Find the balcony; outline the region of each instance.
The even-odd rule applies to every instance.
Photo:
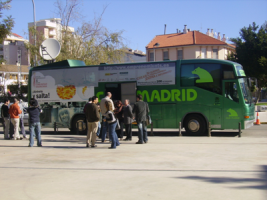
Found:
[[[53,31],[49,31],[49,36],[56,36],[56,31],[54,29]]]

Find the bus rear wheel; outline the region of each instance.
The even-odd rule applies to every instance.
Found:
[[[76,116],[72,121],[72,127],[71,129],[72,133],[76,134],[80,134],[85,135],[87,134],[87,129],[85,116],[79,115],[80,116]]]
[[[206,120],[200,115],[196,114],[192,114],[187,117],[186,118],[184,124],[185,129],[187,134],[196,136],[201,135],[207,134],[207,125]]]

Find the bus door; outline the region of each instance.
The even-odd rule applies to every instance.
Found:
[[[121,100],[123,104],[125,99],[129,99],[130,100],[130,104],[133,105],[136,101],[136,82],[128,82],[126,83],[107,83],[105,86],[105,93],[107,92],[111,92],[112,94],[112,101]]]
[[[238,123],[241,122],[242,118],[242,113],[241,98],[242,98],[239,85],[238,80],[224,80],[223,83],[223,95],[224,99],[223,112],[223,124],[224,124],[223,128],[226,129],[238,129]]]

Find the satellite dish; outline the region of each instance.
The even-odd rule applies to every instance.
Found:
[[[56,39],[50,38],[42,42],[41,47],[40,45],[39,52],[40,54],[44,60],[53,60],[59,55],[61,47],[59,43]]]

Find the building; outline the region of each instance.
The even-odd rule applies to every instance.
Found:
[[[217,38],[214,37],[215,35],[212,28],[210,32],[208,28],[206,35],[198,31],[192,31],[185,26],[183,32],[177,30],[177,33],[171,34],[157,35],[146,47],[147,61],[177,60],[182,59],[208,58],[209,58],[226,60],[227,56],[231,51],[235,51],[235,46],[227,43],[226,42],[225,34],[222,38],[219,32]]]
[[[128,48],[125,52],[124,61],[124,63],[140,62],[146,62],[146,56],[145,52],[139,50],[135,50],[131,49]]]
[[[29,65],[28,56],[28,52],[24,44],[24,43],[29,41],[14,33],[9,34],[7,37],[0,46],[0,58],[3,58],[2,62],[0,66],[0,93],[6,93],[9,86],[10,85],[18,84],[23,85],[27,85],[28,75],[28,69]]]
[[[45,19],[37,21],[36,22],[36,28],[37,32],[44,36],[45,39],[52,38],[59,40],[61,39],[61,32],[64,27],[61,24],[61,19],[59,18],[52,18],[48,19]],[[34,44],[34,36],[31,35],[31,32],[29,32],[29,38],[30,38],[29,42],[32,44]],[[70,33],[72,33],[74,32],[74,28],[68,26],[67,29]],[[34,22],[30,22],[29,24],[28,22],[28,28],[30,28],[34,26]]]

